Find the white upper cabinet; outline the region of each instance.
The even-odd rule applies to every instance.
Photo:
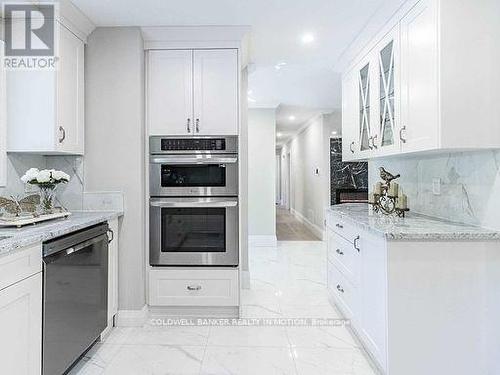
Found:
[[[359,144],[358,141],[359,128],[358,121],[358,103],[357,99],[358,95],[358,85],[357,72],[354,70],[350,70],[344,77],[342,81],[342,121],[343,125],[342,134],[342,150],[343,160],[346,161],[354,160],[356,157],[356,150]]]
[[[500,24],[494,15],[500,14],[500,2],[492,0],[481,0],[477,2],[458,2],[451,0],[421,0],[408,7],[404,8],[384,27],[384,31],[369,45],[365,48],[361,57],[354,62],[343,76],[343,134],[349,137],[343,152],[344,160],[355,160],[397,154],[442,150],[446,151],[476,149],[500,148],[500,128],[488,111],[495,106],[495,93],[500,82],[500,70],[491,62],[500,60],[500,44],[496,42],[496,36],[500,35]],[[358,73],[358,95],[352,94],[352,70]],[[356,122],[353,106],[357,108],[359,117]],[[353,133],[358,133],[359,137],[352,138]]]
[[[401,96],[401,104],[402,114],[400,132],[403,151],[415,151],[433,149],[438,148],[439,126],[438,68],[437,7],[437,1],[421,0],[401,21]]]
[[[194,50],[194,105],[195,133],[205,135],[237,135],[238,113],[238,63],[237,50],[233,49],[225,49],[221,50]]]
[[[183,135],[193,133],[193,54],[193,50],[154,50],[149,52],[149,68],[148,72],[149,78],[148,108],[149,120],[149,131],[150,135],[163,135],[167,134],[176,135]]]
[[[6,77],[4,68],[2,63],[0,66],[0,186],[5,186],[7,182],[7,158],[6,149],[7,145],[6,112]],[[0,61],[3,61],[4,47],[4,42],[0,40]]]
[[[148,53],[148,117],[149,135],[237,135],[239,118],[238,77],[238,54],[237,49],[201,49],[197,50],[153,50]]]
[[[372,146],[375,153],[385,155],[394,153],[398,151],[400,146],[399,127],[400,129],[400,87],[395,82],[399,82],[400,68],[399,27],[395,27],[379,42],[374,51],[374,62],[376,69],[374,76],[375,96],[373,111],[376,130],[372,140]]]
[[[7,150],[11,152],[33,152],[45,154],[84,154],[84,42],[59,22],[55,22],[59,36],[59,59],[56,70],[41,70],[7,71],[7,121],[8,133]]]

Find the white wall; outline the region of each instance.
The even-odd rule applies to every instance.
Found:
[[[249,109],[248,114],[248,209],[248,228],[250,241],[255,244],[260,241],[275,240],[276,236],[276,210],[275,203],[276,145],[275,138],[276,120],[275,109]]]
[[[291,211],[319,236],[323,237],[324,227],[324,211],[330,201],[330,186],[329,141],[332,129],[336,127],[340,116],[320,115],[311,120],[300,133],[293,138],[282,148],[281,157],[282,163],[286,166],[286,154],[290,153],[291,160],[290,203]],[[282,172],[282,183],[285,187],[288,173],[285,166]]]
[[[145,251],[144,247],[145,231],[144,184],[145,186],[144,157],[144,59],[143,42],[140,29],[136,27],[119,27],[115,28],[98,28],[90,35],[86,49],[86,94],[85,175],[85,191],[124,191],[125,210],[120,237],[119,272],[119,308],[123,310],[139,310],[145,305]]]

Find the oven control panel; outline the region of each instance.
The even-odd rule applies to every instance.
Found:
[[[161,150],[164,151],[222,151],[226,150],[226,140],[222,138],[200,139],[181,139],[170,138],[166,139],[161,139]]]

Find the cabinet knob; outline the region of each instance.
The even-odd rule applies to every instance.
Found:
[[[336,288],[339,292],[343,293],[345,292],[343,288],[342,288],[340,284],[337,284]]]
[[[111,243],[114,239],[114,231],[112,229],[108,229],[107,231],[108,235],[108,243]]]
[[[355,144],[354,140],[352,143],[351,141],[350,148],[351,153],[354,153],[355,152],[353,148]]]
[[[191,120],[189,117],[187,120],[187,132],[189,133],[191,132],[190,125]]]
[[[187,290],[192,291],[198,291],[202,289],[201,285],[188,285],[187,288]]]
[[[402,143],[406,143],[407,139],[403,137],[403,132],[407,131],[406,130],[406,126],[404,126],[400,128],[399,135],[400,139]]]
[[[58,139],[59,143],[61,143],[65,140],[66,136],[65,130],[63,126],[59,126],[60,138]]]
[[[344,255],[344,251],[343,253],[340,249],[336,249],[336,253],[340,255]]]
[[[198,134],[199,132],[199,123],[200,121],[197,117],[195,125],[196,131]]]

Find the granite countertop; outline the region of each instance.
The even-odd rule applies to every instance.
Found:
[[[0,239],[0,256],[10,253],[20,248],[31,245],[35,243],[45,241],[109,220],[122,216],[123,212],[111,211],[82,211],[78,212],[74,212],[67,218],[53,220],[32,225],[25,226],[21,228],[0,228],[0,237],[8,236],[4,239]]]
[[[344,220],[364,230],[369,230],[390,240],[500,240],[500,232],[471,225],[456,223],[440,219],[414,213],[408,211],[405,218],[400,218],[377,213],[373,213],[368,204],[362,203],[351,203],[347,204],[342,204],[329,207],[329,211],[338,215]]]

